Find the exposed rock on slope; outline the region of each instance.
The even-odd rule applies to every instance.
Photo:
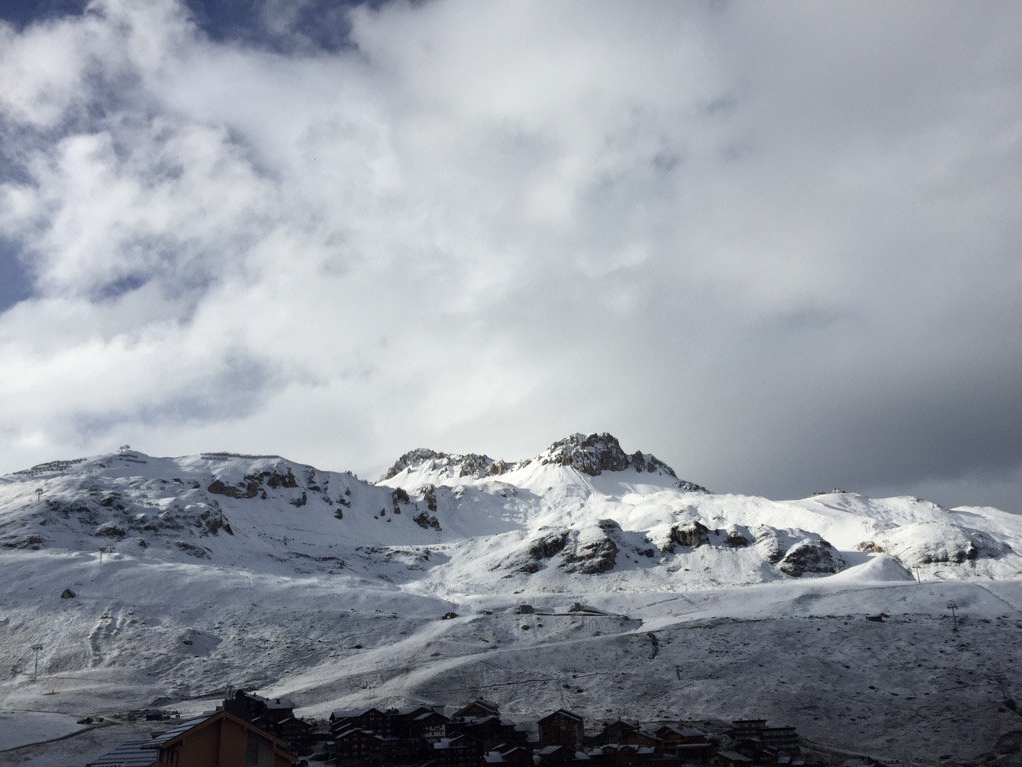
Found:
[[[816,574],[829,574],[839,572],[845,565],[844,560],[838,555],[830,544],[823,540],[810,538],[802,540],[791,546],[781,559],[779,566],[780,571],[794,577],[801,577],[807,573]]]
[[[1012,553],[1012,547],[1004,541],[999,541],[991,534],[949,521],[942,523],[926,523],[906,525],[890,531],[887,535],[888,551],[909,566],[916,566],[936,564],[970,564],[982,559],[998,559]]]
[[[485,455],[477,454],[450,454],[423,448],[419,448],[403,454],[387,471],[382,479],[387,480],[410,468],[428,467],[428,469],[441,472],[450,477],[479,477],[500,475],[508,469],[508,464],[502,461],[497,461]]]
[[[600,520],[596,526],[573,532],[569,536],[569,544],[562,553],[560,567],[567,572],[591,575],[609,572],[616,564],[620,548],[621,526],[613,520]]]

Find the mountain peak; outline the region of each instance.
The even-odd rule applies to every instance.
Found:
[[[436,451],[426,448],[418,448],[407,452],[398,458],[382,477],[382,481],[390,479],[406,469],[414,469],[426,465],[432,469],[442,469],[452,476],[463,477],[467,476],[480,477],[502,473],[505,466],[504,461],[496,461],[488,456],[474,453],[464,454],[453,454]]]
[[[384,474],[380,481],[388,481],[404,471],[424,470],[454,479],[464,477],[478,478],[499,476],[533,464],[566,466],[588,476],[597,476],[605,472],[632,470],[641,473],[664,476],[677,480],[677,476],[672,468],[652,455],[638,451],[629,454],[624,451],[616,437],[605,432],[592,434],[576,433],[555,442],[535,458],[514,462],[494,459],[484,454],[455,454],[420,448],[404,453]],[[679,481],[678,486],[685,490],[706,491],[701,486]]]
[[[604,471],[622,471],[630,468],[640,472],[663,474],[676,478],[676,474],[672,468],[652,455],[638,451],[628,455],[622,448],[617,438],[607,432],[600,434],[593,433],[588,435],[576,433],[555,442],[539,457],[541,463],[568,466],[590,476],[598,476]]]

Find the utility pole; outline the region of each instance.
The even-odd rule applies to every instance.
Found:
[[[35,644],[30,647],[35,652],[33,680],[37,679],[38,673],[38,665],[39,653],[43,648],[43,644]]]
[[[953,601],[948,601],[947,607],[951,610],[953,619],[953,631],[956,632],[958,631],[956,612],[957,604]]]

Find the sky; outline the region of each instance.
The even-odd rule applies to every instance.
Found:
[[[129,445],[157,456],[217,450],[273,454],[374,479],[402,452],[417,447],[522,459],[571,432],[610,431],[629,449],[656,453],[683,477],[715,490],[791,498],[836,488],[1022,511],[1022,41],[1022,4],[989,2],[661,2],[429,0],[425,2],[0,0],[0,472]]]

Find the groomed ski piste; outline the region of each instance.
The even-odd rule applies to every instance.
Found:
[[[583,714],[589,729],[618,716],[643,722],[761,718],[797,727],[806,740],[832,750],[892,759],[910,755],[917,764],[980,764],[1022,739],[1022,538],[1022,516],[1014,510],[968,507],[949,509],[915,497],[875,498],[840,491],[791,502],[708,492],[646,453],[626,454],[611,435],[578,435],[562,439],[531,460],[512,462],[419,450],[406,454],[376,483],[275,458],[212,453],[172,460],[131,451],[39,466],[0,480],[0,764],[81,764],[115,744],[125,725],[89,729],[76,720],[160,707],[184,711],[211,709],[228,685],[294,698],[303,717],[325,717],[336,709],[421,704],[457,705],[479,696],[494,700],[508,718],[530,722],[561,706]],[[27,747],[80,730],[88,731],[53,743]]]

